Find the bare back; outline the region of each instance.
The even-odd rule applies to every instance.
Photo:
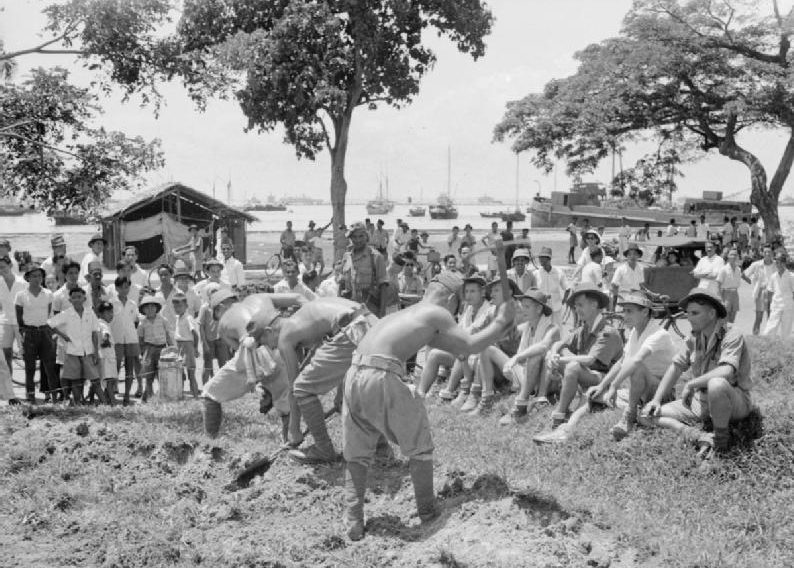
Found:
[[[326,298],[318,298],[305,304],[290,317],[284,320],[282,324],[281,335],[282,342],[287,342],[295,347],[299,344],[306,346],[313,345],[321,340],[334,329],[339,317],[360,307],[360,304],[343,298],[328,297]]]
[[[369,330],[362,341],[358,346],[357,353],[364,355],[382,355],[391,356],[403,361],[413,355],[424,346],[431,343],[438,338],[440,334],[456,327],[454,319],[448,310],[436,304],[422,300],[416,305],[383,318]]]

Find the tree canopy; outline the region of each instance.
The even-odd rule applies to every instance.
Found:
[[[620,36],[589,46],[576,54],[580,66],[573,76],[550,81],[541,93],[530,94],[520,101],[508,103],[505,115],[495,129],[495,140],[512,139],[513,151],[531,150],[534,164],[549,171],[557,158],[566,161],[570,172],[591,172],[602,160],[622,145],[650,137],[662,144],[673,143],[683,156],[698,157],[713,150],[748,167],[752,201],[758,208],[769,231],[778,232],[777,200],[794,158],[794,92],[791,88],[790,47],[794,11],[782,15],[776,1],[771,1],[771,11],[764,15],[755,1],[738,0],[636,0],[624,21]],[[752,127],[785,129],[790,139],[770,181],[758,157],[737,141],[738,133]]]
[[[5,51],[0,43],[0,129],[0,193],[24,200],[49,213],[58,210],[92,213],[115,191],[132,189],[141,183],[141,174],[164,165],[158,139],[150,142],[118,132],[110,132],[97,125],[101,111],[98,94],[110,91],[114,83],[122,83],[127,93],[141,92],[144,101],[157,100],[153,56],[164,56],[168,43],[155,37],[155,23],[167,16],[168,3],[152,0],[73,0],[45,8],[52,38],[16,51]],[[32,69],[16,82],[23,58],[30,54],[78,56],[95,75],[90,88],[77,87],[70,82],[68,73],[64,68]],[[134,78],[136,87],[130,87]]]

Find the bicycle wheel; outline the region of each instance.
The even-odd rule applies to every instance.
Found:
[[[268,279],[274,276],[281,266],[282,261],[280,253],[274,253],[268,260],[265,264],[264,272]]]
[[[666,317],[663,323],[663,328],[669,331],[671,328],[681,339],[685,339],[689,336],[691,329],[688,321],[684,312],[680,312]]]

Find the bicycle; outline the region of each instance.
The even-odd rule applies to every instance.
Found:
[[[679,323],[686,319],[686,313],[681,310],[678,301],[671,299],[669,295],[656,293],[641,285],[643,291],[651,301],[652,316],[657,319],[660,319],[662,328],[669,331],[671,329],[682,339],[687,339],[687,334],[679,328]]]

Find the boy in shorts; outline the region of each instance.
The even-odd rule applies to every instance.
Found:
[[[128,405],[130,401],[130,392],[133,381],[136,376],[138,383],[137,392],[141,393],[143,390],[141,382],[140,361],[140,346],[138,341],[137,328],[139,316],[137,301],[129,297],[132,287],[130,279],[125,276],[118,276],[115,281],[116,295],[111,300],[114,309],[113,318],[110,324],[114,345],[117,370],[117,376],[123,362],[125,369],[125,384],[123,405]]]
[[[69,290],[70,307],[48,319],[48,324],[55,333],[65,341],[66,353],[61,374],[61,381],[66,383],[67,398],[70,392],[74,400],[69,404],[83,404],[83,386],[85,379],[94,382],[99,380],[98,365],[99,341],[99,323],[92,309],[86,309],[84,305],[86,294],[84,290],[80,287]]]
[[[169,345],[173,345],[173,341],[166,321],[160,313],[162,309],[162,298],[150,295],[143,298],[138,309],[145,317],[140,323],[138,329],[138,335],[140,347],[143,354],[142,363],[142,375],[146,381],[142,401],[146,402],[153,394],[153,383],[159,369],[159,359],[162,349]]]
[[[171,299],[176,316],[175,329],[175,339],[180,356],[183,362],[183,368],[186,369],[191,393],[194,397],[198,397],[199,391],[196,381],[195,371],[196,369],[196,356],[198,345],[199,337],[196,324],[191,315],[187,313],[188,305],[188,298],[183,292],[176,292]]]
[[[99,327],[99,353],[100,359],[99,370],[101,381],[101,387],[96,389],[100,394],[100,398],[104,394],[106,400],[112,407],[115,403],[115,397],[118,390],[118,368],[116,358],[116,353],[111,326],[114,316],[114,305],[107,301],[102,301],[97,307],[97,311]]]

